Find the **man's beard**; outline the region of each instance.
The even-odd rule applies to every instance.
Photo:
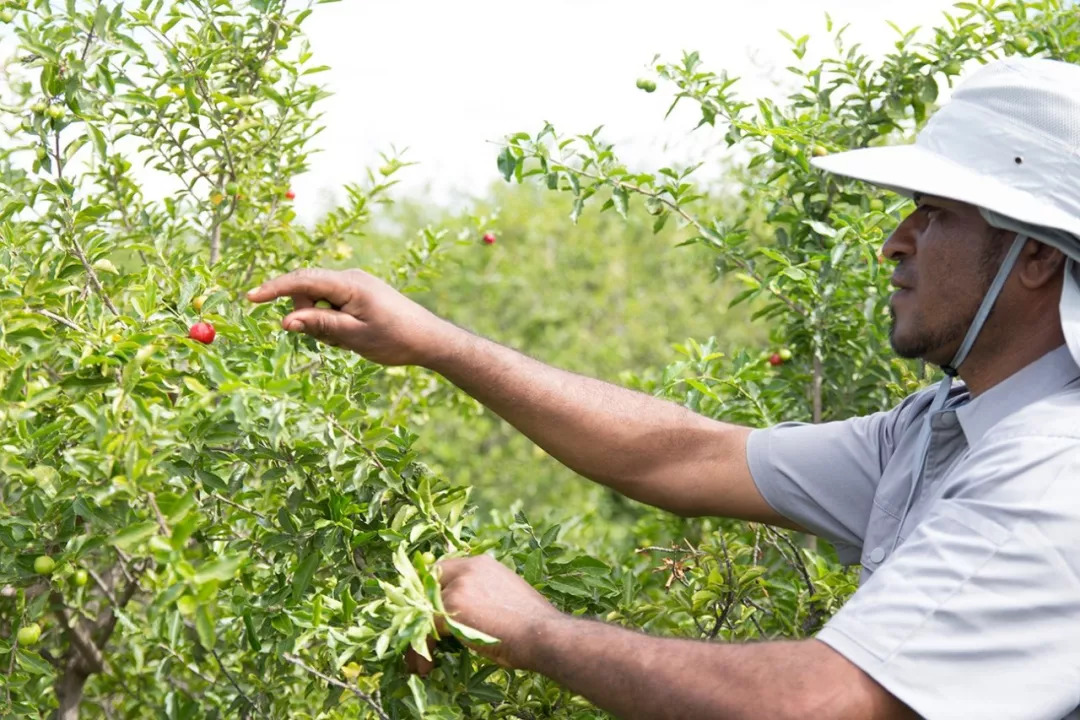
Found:
[[[977,308],[964,318],[954,319],[945,327],[932,330],[924,330],[909,338],[898,338],[896,332],[896,322],[895,309],[890,306],[891,323],[889,333],[890,344],[896,354],[903,358],[911,359],[924,358],[935,349],[954,344],[958,347],[971,324],[977,312]]]

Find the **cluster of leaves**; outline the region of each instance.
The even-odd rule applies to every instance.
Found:
[[[10,138],[0,155],[0,449],[0,655],[4,663],[3,715],[113,715],[152,705],[171,717],[347,715],[416,712],[415,684],[400,673],[400,654],[410,643],[423,650],[441,606],[427,553],[469,552],[467,490],[433,474],[416,458],[414,433],[383,422],[373,365],[280,332],[281,306],[251,307],[239,300],[241,290],[264,277],[343,252],[393,182],[387,178],[348,188],[348,201],[311,229],[295,226],[287,192],[293,175],[304,170],[317,119],[311,108],[326,93],[305,79],[317,71],[297,30],[312,8],[287,12],[282,2],[56,3],[40,0],[12,5],[18,49],[2,120]],[[132,159],[168,174],[174,185],[163,201],[146,199]],[[213,323],[218,335],[210,346],[186,338],[188,327],[199,320]],[[406,276],[422,277],[427,256],[410,250],[399,264]],[[15,631],[34,622],[44,629],[40,639],[20,648]],[[57,563],[50,573],[35,573],[35,559],[45,555]],[[338,671],[349,662],[359,668],[347,684]],[[332,674],[338,684],[325,685],[313,664]]]

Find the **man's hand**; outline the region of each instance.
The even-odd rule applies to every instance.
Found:
[[[457,329],[377,278],[361,270],[336,271],[317,269],[301,269],[272,279],[247,294],[249,301],[260,303],[291,296],[295,309],[282,320],[284,330],[305,333],[325,343],[350,349],[370,360],[385,365],[424,365],[439,354]],[[325,309],[314,307],[319,300],[326,300],[338,309]]]
[[[442,588],[442,601],[451,619],[500,639],[497,645],[469,645],[477,652],[508,668],[531,669],[534,646],[547,627],[565,617],[524,580],[489,555],[446,559],[439,562],[437,568]],[[406,660],[411,670],[425,675],[431,665],[413,653]],[[441,617],[437,622],[440,635],[447,636],[451,633]]]

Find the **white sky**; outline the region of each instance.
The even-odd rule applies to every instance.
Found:
[[[738,3],[710,0],[553,0],[530,2],[519,0],[346,0],[317,6],[302,26],[313,47],[312,63],[332,66],[330,71],[310,77],[335,94],[320,104],[326,130],[315,139],[309,172],[294,180],[295,208],[305,223],[343,196],[342,185],[364,180],[366,167],[380,167],[379,151],[409,147],[405,159],[420,163],[400,171],[395,195],[419,195],[437,203],[455,205],[501,181],[495,161],[501,138],[516,131],[536,132],[548,120],[562,133],[586,132],[603,123],[606,138],[631,168],[644,170],[719,158],[724,150],[707,128],[687,136],[699,117],[691,103],[664,122],[672,88],[662,83],[653,95],[634,87],[655,54],[676,63],[684,50],[698,50],[705,69],[740,76],[739,93],[745,99],[774,93],[777,83],[790,83],[792,76],[782,69],[795,60],[779,28],[797,37],[809,33],[811,56],[831,50],[831,36],[825,33],[825,11],[830,13],[837,27],[850,22],[847,41],[860,41],[869,54],[879,56],[891,50],[897,34],[885,22],[891,19],[903,28],[939,24],[952,2],[937,0],[754,0]],[[148,198],[160,197],[175,189],[173,178],[146,171],[141,179]],[[0,58],[10,55],[15,39],[0,25]]]
[[[831,37],[825,34],[824,13],[828,10],[837,26],[851,22],[846,39],[861,41],[874,56],[890,51],[897,34],[885,23],[889,19],[903,27],[937,24],[951,3],[940,0],[908,0],[902,3],[880,0],[765,0],[738,3],[696,0],[643,1],[639,0],[550,0],[541,3],[516,0],[346,0],[318,6],[303,26],[312,43],[314,63],[331,65],[332,71],[316,76],[336,95],[322,102],[327,128],[315,141],[325,152],[311,156],[311,171],[296,180],[297,209],[303,218],[313,211],[317,196],[364,177],[364,167],[380,165],[378,151],[408,147],[406,158],[421,163],[400,173],[399,194],[423,194],[441,203],[480,193],[500,178],[496,168],[497,142],[505,135],[522,130],[535,133],[547,119],[562,133],[584,132],[604,123],[607,136],[630,166],[651,169],[673,162],[699,160],[704,142],[685,136],[698,118],[691,110],[662,121],[671,98],[664,83],[651,95],[634,88],[655,53],[672,62],[685,50],[699,50],[706,68],[741,76],[741,93],[748,97],[769,93],[775,82],[787,80],[784,68],[795,59],[778,29],[811,36],[811,52],[831,49]]]

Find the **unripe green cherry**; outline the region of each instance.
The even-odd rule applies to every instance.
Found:
[[[20,628],[17,633],[18,644],[22,646],[31,646],[36,644],[40,638],[42,631],[41,627],[36,623],[31,623]]]
[[[47,112],[50,118],[54,119],[58,119],[62,118],[65,114],[64,108],[59,105],[52,105],[48,107]]]
[[[791,350],[785,347],[780,349],[778,353],[779,357],[785,362],[791,360],[793,354]]]
[[[33,565],[35,573],[43,575],[47,575],[52,573],[56,566],[55,562],[49,555],[43,555],[36,558]]]
[[[648,78],[639,78],[636,82],[636,87],[648,93],[653,93],[656,89],[656,83],[652,80]]]
[[[314,303],[314,307],[321,309],[332,309],[332,304],[328,301],[324,299],[320,299]]]
[[[73,583],[78,587],[82,587],[86,586],[89,578],[87,571],[81,568],[76,570],[72,577]]]
[[[426,566],[430,567],[434,565],[436,561],[435,555],[431,552],[425,552],[422,554],[422,558]]]

